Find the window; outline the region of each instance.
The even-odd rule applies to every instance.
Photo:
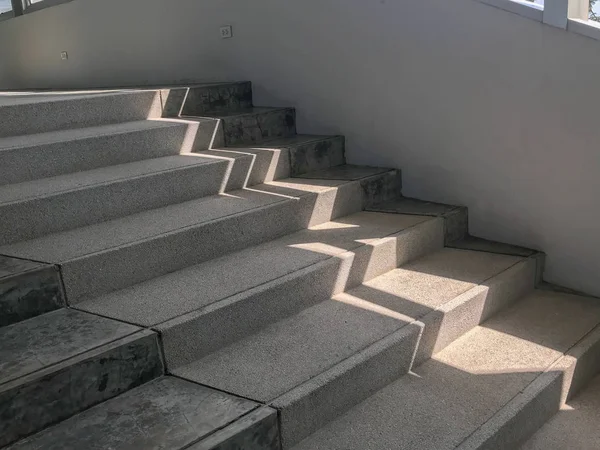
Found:
[[[11,0],[0,0],[0,15],[12,12],[12,5]]]
[[[598,22],[600,22],[600,1],[596,0],[590,0],[590,4],[589,19]]]

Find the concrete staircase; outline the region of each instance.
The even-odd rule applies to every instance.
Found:
[[[254,108],[250,82],[141,90],[0,95],[0,302],[0,445],[12,449],[373,449],[518,448],[600,371],[600,304],[596,299],[560,292],[542,283],[543,253],[482,240],[467,235],[467,209],[402,197],[398,170],[346,165],[343,137],[296,135],[294,108]]]

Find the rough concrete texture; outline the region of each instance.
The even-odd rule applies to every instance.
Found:
[[[357,353],[273,401],[272,405],[280,411],[282,447],[288,449],[324,425],[410,370],[415,350],[422,328],[422,324],[414,322]]]
[[[71,128],[80,128],[131,121],[144,120],[151,117],[161,117],[161,108],[159,96],[156,91],[117,91],[108,93],[99,92],[95,93],[74,95],[23,96],[15,99],[9,99],[0,105],[0,137],[13,136],[46,132]]]
[[[429,219],[417,216],[400,216],[371,213],[359,213],[330,222],[194,266],[79,304],[78,308],[106,316],[116,317],[131,323],[139,323],[145,326],[154,325],[193,310],[204,307],[223,299],[242,293],[330,258],[366,245],[363,241],[382,239],[404,230],[409,229]],[[163,302],[166,297],[170,299],[168,303]]]
[[[468,211],[466,207],[443,204],[405,197],[399,197],[370,206],[366,209],[372,211],[405,214],[418,214],[439,217],[443,217],[445,221],[445,239],[446,245],[458,240],[464,239],[468,234]]]
[[[532,256],[538,252],[535,250],[499,242],[492,241],[472,236],[468,236],[461,240],[453,242],[447,246],[454,248],[487,252],[527,257]]]
[[[23,136],[0,138],[0,185],[21,182],[99,168],[141,160],[179,154],[182,150],[188,127],[183,123],[151,120],[125,123],[86,128],[66,130]]]
[[[159,352],[157,335],[149,331],[141,331],[43,368],[25,376],[0,385],[0,445],[4,445],[71,416],[94,405],[111,398],[161,375],[164,371]],[[69,342],[78,338],[67,334],[65,340]]]
[[[62,309],[46,314],[0,329],[0,340],[2,344],[0,351],[0,384],[3,384],[87,351],[139,331],[138,327],[102,318],[89,314],[68,309]]]
[[[294,108],[276,108],[254,107],[246,110],[230,112],[222,112],[209,115],[220,120],[222,125],[219,131],[223,133],[223,141],[226,146],[235,145],[262,143],[266,142],[272,139],[290,137],[296,135],[296,116]]]
[[[63,276],[68,302],[75,303],[87,296],[99,295],[144,281],[195,264],[311,226],[359,211],[364,198],[360,184],[362,180],[354,182],[315,180],[288,180],[274,182],[227,194],[199,199],[137,214],[123,218],[11,245],[0,247],[0,253],[44,261],[61,262]],[[97,275],[90,280],[89,273]],[[216,241],[212,236],[220,236]]]
[[[296,315],[278,322],[243,340],[237,342],[191,364],[173,369],[173,373],[188,379],[260,401],[268,402],[330,368],[359,351],[401,328],[412,321],[408,318],[398,314],[388,316],[364,309],[360,306],[333,300],[327,300]]]
[[[242,188],[248,186],[252,186],[290,177],[289,155],[287,149],[255,149],[241,148],[233,150],[226,148],[224,149],[214,149],[197,152],[198,155],[229,159],[233,160],[233,165],[225,191],[229,191]]]
[[[390,171],[390,169],[364,166],[359,166],[346,164],[346,165],[337,166],[314,171],[297,176],[297,178],[312,179],[325,179],[350,181],[362,179],[376,175],[385,173]]]
[[[295,450],[376,449],[455,448],[492,418],[494,414],[510,402],[600,322],[600,304],[590,299],[560,295],[550,295],[542,291],[536,291],[526,298],[465,335],[409,374],[383,389],[298,445]],[[530,417],[535,418],[535,408]],[[557,405],[561,398],[554,398]],[[406,408],[397,405],[411,405]]]
[[[368,244],[320,261],[307,267],[233,296],[162,324],[157,327],[161,332],[167,365],[171,367],[189,363],[267,326],[317,303],[396,266],[396,256],[413,243],[422,242],[421,253],[410,253],[413,258],[441,247],[441,229],[430,225],[430,220],[383,239],[369,239]],[[331,251],[325,245],[322,249],[315,247],[321,252]]]
[[[596,377],[587,388],[561,408],[561,410],[528,441],[522,446],[520,450],[562,450],[566,449],[595,450],[600,447],[600,428],[598,424],[600,420],[600,377]]]
[[[197,116],[208,115],[214,113],[245,110],[252,107],[252,87],[250,82],[239,82],[235,83],[218,84],[201,86],[194,86],[187,89],[185,100],[181,107],[181,115]]]
[[[9,243],[33,238],[50,233],[75,228],[132,214],[145,210],[216,194],[220,192],[230,164],[227,160],[215,158],[204,158],[192,155],[179,155],[135,162],[50,178],[9,185],[0,187],[0,214],[12,219],[0,225],[0,243]]]
[[[141,449],[156,450],[168,449],[179,450],[186,448],[224,427],[260,405],[172,377],[163,377],[86,411],[56,426],[47,429],[10,447],[11,450],[39,449],[56,450],[68,448],[77,449],[83,448],[97,450],[113,449],[126,450],[137,450]]]
[[[262,144],[257,144],[253,146],[254,148],[265,149],[285,149],[289,154],[289,160],[291,171],[291,176],[298,176],[306,173],[337,166],[345,164],[345,140],[343,136],[296,135],[291,137],[274,139]]]
[[[200,442],[189,447],[190,450],[280,450],[280,442],[278,420],[276,410],[268,407],[262,407],[239,419],[223,429],[216,432]]]
[[[30,261],[0,256],[0,328],[59,308],[65,305],[58,268],[54,266]]]

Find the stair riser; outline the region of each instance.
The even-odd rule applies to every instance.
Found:
[[[519,394],[459,446],[457,450],[489,450],[518,448],[556,414],[568,399],[572,398],[579,390],[600,373],[600,327],[596,327],[556,363],[537,378]]]
[[[290,155],[291,175],[296,176],[314,171],[320,170],[345,164],[345,138],[342,136],[333,136],[335,137],[316,141],[301,145],[290,147]]]
[[[229,150],[211,150],[198,152],[199,155],[204,156],[208,155],[231,160],[232,164],[231,173],[225,191],[230,191],[243,188],[249,186],[253,186],[289,177],[289,161],[288,154],[286,149],[278,150],[244,150],[239,151]]]
[[[160,97],[156,91],[140,91],[132,93],[122,93],[111,95],[92,95],[88,97],[62,101],[53,101],[0,107],[0,137],[21,135],[46,132],[74,128],[78,128],[132,121],[144,120],[150,117],[160,117],[161,113]]]
[[[290,137],[296,135],[296,121],[295,110],[292,108],[287,108],[261,112],[240,116],[225,117],[220,120],[218,132],[225,146],[259,144],[269,140],[277,138]]]
[[[361,183],[353,182],[316,194],[312,193],[296,199],[286,199],[267,206],[202,224],[121,247],[90,255],[62,263],[61,267],[67,300],[71,304],[119,289],[235,251],[341,217],[360,211],[367,200]]]
[[[527,294],[533,291],[535,285],[536,263],[535,258],[530,258],[519,263],[484,283],[464,293],[442,307],[429,313],[419,320],[426,325],[419,346],[414,364],[418,366],[463,335]]]
[[[287,200],[268,206],[203,224],[176,232],[64,263],[61,265],[67,299],[70,304],[75,304],[87,297],[93,297],[134,284],[177,270],[215,258],[219,256],[273,239],[310,226],[313,205],[316,195],[295,200]],[[93,273],[97,276],[90,280],[89,273]],[[330,220],[323,218],[321,223]]]
[[[144,331],[117,341],[112,344],[65,361],[57,365],[6,384],[0,387],[0,446],[9,444],[20,438],[38,431],[47,426],[65,419],[96,404],[113,397],[161,375],[163,371],[156,334]]]
[[[190,450],[281,450],[280,442],[277,411],[264,407],[251,413],[205,439],[198,443],[187,448]]]
[[[280,411],[280,425],[283,450],[289,449],[309,435],[399,377],[407,373],[411,366],[422,327],[418,322],[412,322],[398,331],[365,349],[299,387],[285,394],[270,404]]]
[[[23,147],[6,150],[0,150],[0,184],[18,183],[36,179],[51,177],[59,175],[164,156],[176,155],[180,153],[187,130],[184,124],[165,127],[160,127],[111,135],[104,135],[75,140],[51,143],[29,147]]]
[[[318,263],[247,292],[229,298],[196,312],[191,313],[157,327],[161,334],[166,363],[169,369],[187,364],[276,322],[389,271],[414,259],[441,248],[443,244],[442,221],[431,220],[370,245],[366,245]],[[231,323],[237,324],[232,330]]]
[[[242,110],[253,106],[252,91],[252,87],[250,82],[232,83],[231,84],[190,88],[182,108],[182,115],[201,116],[216,112],[225,112]]]
[[[56,309],[63,307],[65,303],[62,291],[59,270],[53,266],[43,266],[32,271],[27,271],[0,278],[0,327],[7,326]]]
[[[0,225],[0,243],[5,244],[30,239],[50,233],[75,228],[124,216],[145,210],[182,202],[209,195],[213,195],[220,192],[228,170],[229,161],[216,161],[215,163],[203,164],[110,183],[17,203],[7,204],[0,206],[0,216],[12,218],[10,224]]]

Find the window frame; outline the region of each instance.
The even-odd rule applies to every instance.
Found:
[[[6,20],[14,18],[55,6],[73,1],[74,0],[42,0],[38,3],[30,4],[30,0],[10,0],[12,5],[12,11],[8,11],[0,14],[0,22]]]

